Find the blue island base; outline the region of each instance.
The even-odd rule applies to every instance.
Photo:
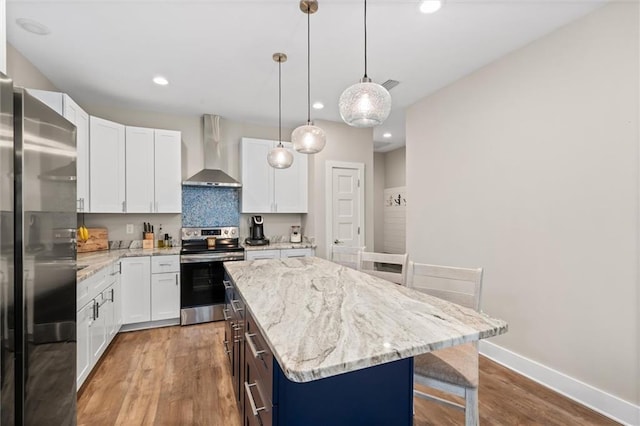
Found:
[[[413,357],[305,383],[295,383],[286,378],[274,359],[274,389],[273,424],[291,426],[325,426],[384,425],[395,426],[412,425],[413,398]]]

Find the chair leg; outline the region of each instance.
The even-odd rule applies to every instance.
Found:
[[[465,426],[479,426],[478,394],[478,388],[467,388],[465,392]]]

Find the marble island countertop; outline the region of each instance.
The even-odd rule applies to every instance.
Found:
[[[77,264],[78,268],[77,275],[77,281],[79,282],[93,275],[105,267],[121,258],[130,257],[168,255],[179,255],[181,247],[174,247],[172,248],[136,249],[130,249],[110,250],[87,253],[79,253],[77,256]]]
[[[307,257],[253,261],[226,262],[225,267],[247,305],[285,375],[294,382],[306,382],[410,357],[431,351],[504,333],[508,330],[506,322],[413,290],[316,257]]]

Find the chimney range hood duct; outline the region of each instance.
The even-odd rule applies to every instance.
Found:
[[[188,186],[228,187],[237,188],[242,186],[240,183],[224,172],[220,168],[220,156],[219,141],[220,137],[219,120],[220,116],[203,114],[204,128],[204,149],[207,150],[209,145],[213,151],[213,155],[215,163],[213,168],[209,168],[202,170],[185,181],[183,181],[183,185]]]

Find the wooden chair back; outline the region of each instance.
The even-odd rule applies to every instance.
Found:
[[[363,272],[402,285],[406,285],[407,270],[408,264],[408,254],[393,254],[369,252],[362,251],[359,255],[358,262],[358,269]]]
[[[482,268],[464,268],[445,266],[425,264],[409,262],[408,285],[413,288],[439,298],[479,311],[480,309],[482,285],[482,278],[483,272]]]
[[[331,245],[331,261],[353,269],[357,269],[358,261],[358,253],[365,249],[362,247],[354,247],[339,245]]]

